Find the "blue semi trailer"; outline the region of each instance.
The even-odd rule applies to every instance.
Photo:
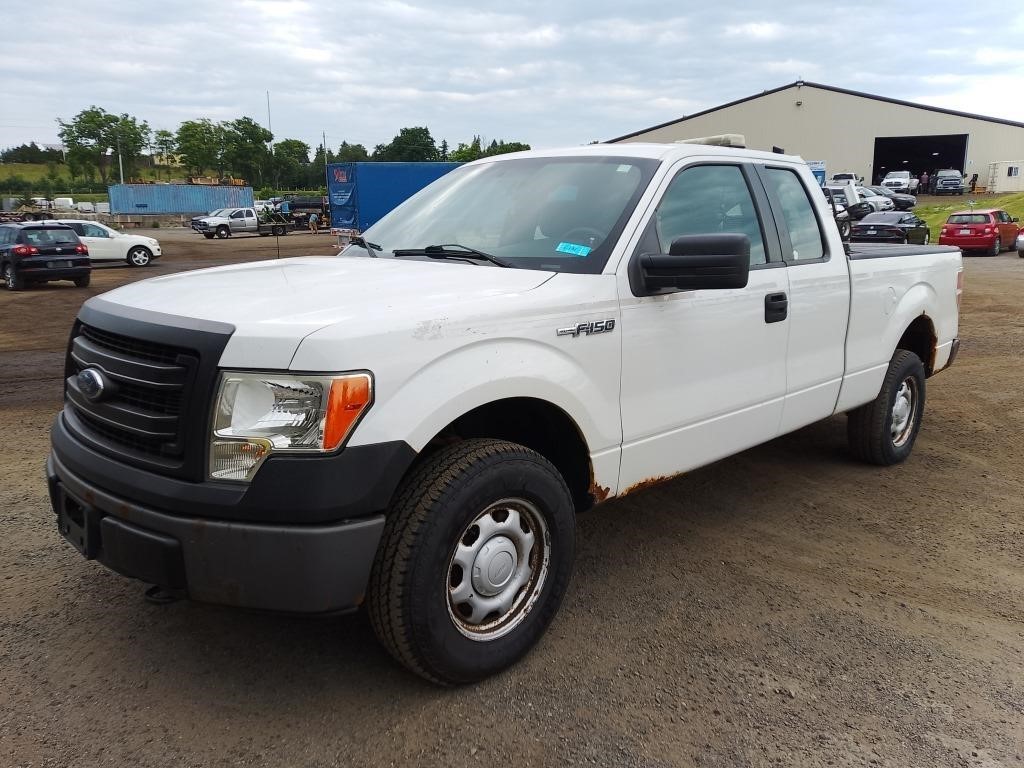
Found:
[[[330,164],[326,167],[331,228],[364,231],[386,214],[424,187],[460,165],[452,162],[356,162]]]

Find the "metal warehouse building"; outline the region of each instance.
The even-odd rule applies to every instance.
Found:
[[[825,161],[828,175],[847,170],[876,181],[890,171],[908,170],[915,175],[942,168],[957,168],[970,176],[977,172],[979,185],[988,186],[991,163],[1001,163],[1000,169],[1019,167],[1024,159],[1024,123],[943,109],[805,81],[797,82],[611,140],[615,142],[670,142],[686,138],[731,133],[744,134],[749,148],[769,150],[776,146],[810,161]]]

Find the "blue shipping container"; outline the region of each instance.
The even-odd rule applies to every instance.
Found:
[[[253,191],[251,187],[233,186],[217,186],[178,184],[121,184],[108,187],[111,210],[112,214],[151,215],[174,214],[204,214],[223,207],[251,207],[253,203]]]
[[[327,168],[328,193],[331,213],[331,226],[336,228],[365,230],[404,201],[434,181],[460,165],[460,163],[442,162],[359,162],[330,164]]]

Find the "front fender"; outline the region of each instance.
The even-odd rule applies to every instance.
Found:
[[[618,408],[618,367],[607,365],[603,368],[608,375],[605,381],[597,381],[580,362],[567,352],[538,341],[518,339],[488,339],[463,346],[432,360],[391,391],[382,381],[374,406],[353,436],[353,444],[366,444],[402,438],[418,452],[436,435],[460,416],[482,405],[506,398],[527,397],[546,401],[560,408],[575,422],[592,453],[618,445],[622,439]]]

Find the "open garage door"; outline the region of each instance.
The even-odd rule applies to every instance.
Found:
[[[968,134],[944,135],[893,137],[876,137],[874,144],[874,156],[872,168],[873,180],[877,184],[888,172],[908,170],[915,177],[927,170],[930,175],[939,169],[950,168],[964,171],[966,160]]]

